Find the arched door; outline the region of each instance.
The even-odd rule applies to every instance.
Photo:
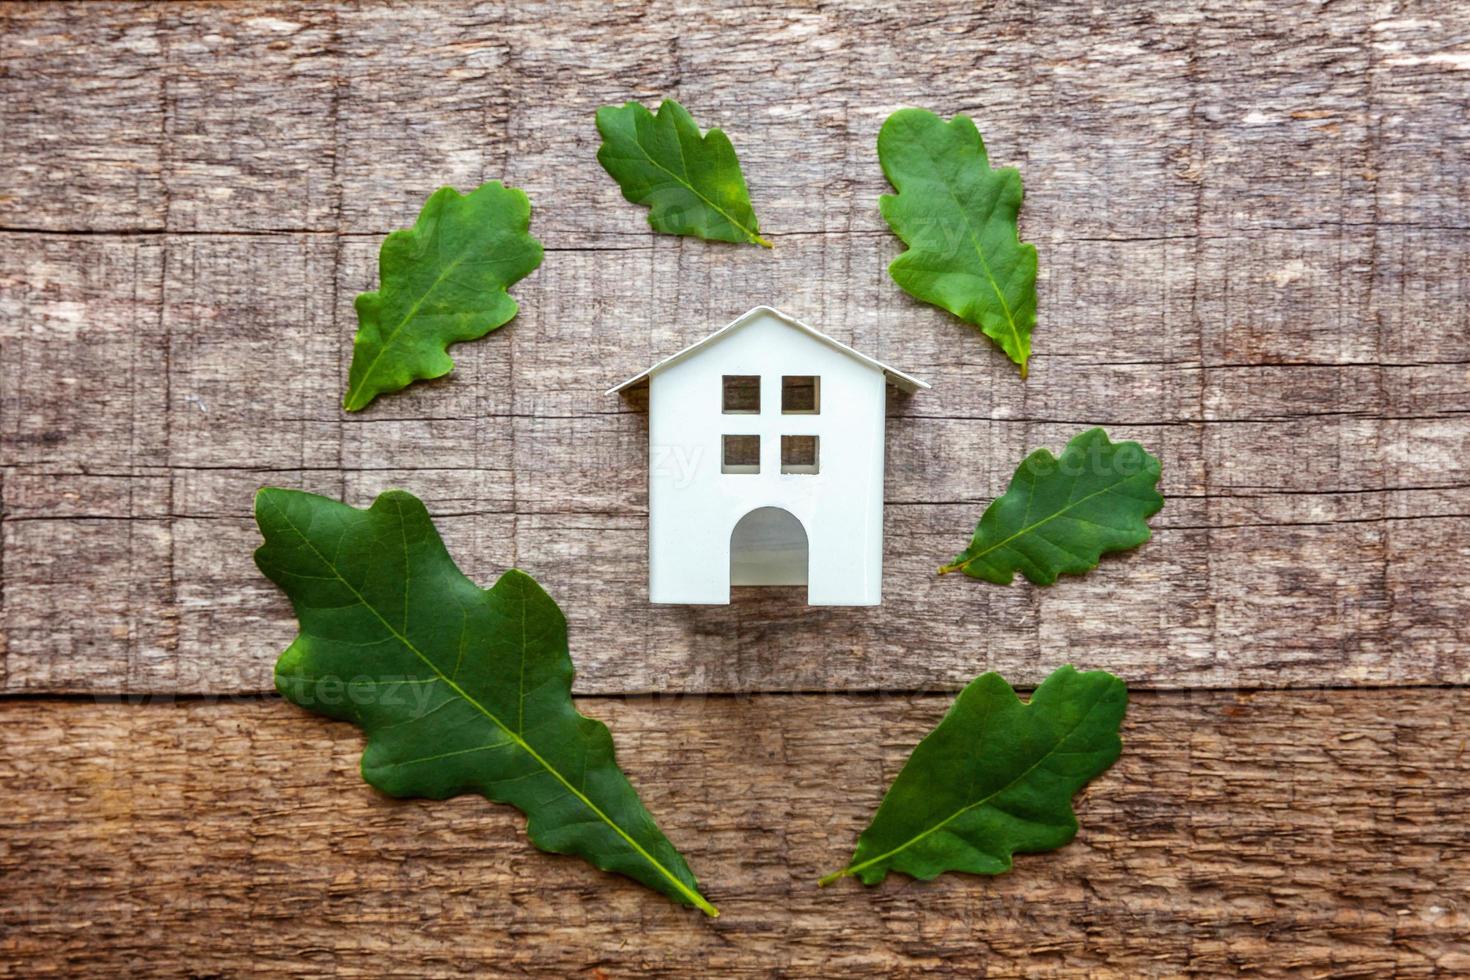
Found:
[[[730,557],[730,581],[732,586],[791,586],[807,584],[809,554],[807,534],[801,522],[787,510],[775,507],[762,507],[749,512],[735,526],[731,534]]]

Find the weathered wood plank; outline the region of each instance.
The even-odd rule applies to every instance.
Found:
[[[628,2],[577,8],[539,2],[424,16],[410,5],[340,10],[329,4],[251,5],[225,16],[207,7],[8,6],[7,54],[48,70],[10,73],[7,94],[46,102],[73,117],[28,116],[11,151],[31,158],[77,129],[76,146],[107,144],[109,119],[90,107],[115,87],[105,69],[121,65],[147,92],[128,93],[154,117],[137,141],[168,151],[150,165],[170,171],[171,227],[216,231],[293,227],[338,216],[329,203],[338,187],[349,229],[383,231],[422,196],[434,174],[461,185],[504,173],[554,204],[555,228],[643,236],[642,221],[583,160],[596,143],[590,113],[612,99],[677,94],[728,125],[749,162],[773,233],[881,228],[875,209],[851,207],[881,186],[865,135],[896,105],[942,99],[985,117],[1000,157],[1039,175],[1027,198],[1033,216],[1067,213],[1070,225],[1092,233],[1194,225],[1199,193],[1239,191],[1232,207],[1211,213],[1212,231],[1239,231],[1254,225],[1328,227],[1371,220],[1375,182],[1385,181],[1399,220],[1465,226],[1455,147],[1468,125],[1442,84],[1458,71],[1454,4],[1420,4],[1413,19],[1357,2],[1330,6],[1206,3],[1184,10],[1145,6],[1116,12],[1063,4],[1044,11],[940,6],[924,13],[848,3],[771,11],[755,20],[742,11]],[[70,228],[100,202],[58,196],[46,174],[30,171],[5,204],[30,227]],[[90,162],[61,156],[51,174],[73,174]],[[228,202],[274,188],[237,211]]]
[[[167,217],[167,116],[163,87],[161,37],[156,12],[118,5],[82,9],[78,7],[10,4],[0,8],[0,65],[0,145],[6,168],[6,183],[0,195],[0,226],[71,231],[124,230],[162,227]]]
[[[1050,589],[985,587],[932,573],[955,534],[932,529],[968,519],[974,505],[890,505],[886,525],[890,545],[885,604],[879,609],[812,609],[799,596],[737,590],[732,606],[689,609],[646,604],[645,519],[637,514],[486,511],[473,499],[477,474],[431,471],[415,475],[436,483],[429,500],[440,521],[451,551],[476,580],[488,584],[516,558],[552,592],[568,614],[579,692],[952,689],[986,668],[1032,683],[1059,651],[1078,650],[1141,687],[1226,686],[1247,677],[1264,686],[1404,682],[1418,677],[1460,677],[1470,595],[1432,583],[1452,582],[1466,559],[1462,516],[1426,517],[1447,504],[1428,494],[1393,495],[1386,502],[1364,495],[1286,501],[1288,507],[1335,508],[1338,515],[1385,508],[1387,515],[1323,522],[1255,498],[1240,503],[1240,523],[1198,525],[1165,519],[1148,549],[1106,561],[1100,573]],[[6,523],[11,647],[32,655],[11,658],[9,684],[15,689],[269,691],[273,659],[296,632],[288,604],[255,570],[249,556],[260,539],[248,518],[204,513],[164,522],[130,515],[125,504],[142,507],[145,481],[12,477],[5,488],[14,514]],[[84,619],[73,616],[69,588],[81,563],[116,586]],[[365,505],[375,491],[402,482],[402,472],[349,473],[349,499]],[[66,507],[67,497],[93,500],[85,518],[56,520],[40,515]],[[175,608],[157,601],[172,566],[178,616],[147,619],[148,611]],[[275,473],[224,474],[247,502],[254,483],[274,480]],[[105,564],[112,555],[128,555],[131,564]],[[96,507],[111,491],[116,509]],[[178,645],[202,653],[174,657]]]
[[[1079,797],[1080,838],[1055,855],[1019,857],[1014,873],[993,879],[949,875],[926,885],[895,877],[872,891],[850,882],[819,891],[816,876],[839,865],[912,743],[942,715],[947,697],[769,697],[583,701],[582,708],[612,725],[623,764],[665,830],[682,849],[723,916],[711,922],[580,862],[531,851],[515,812],[468,797],[440,804],[386,800],[358,779],[359,734],[277,701],[159,704],[0,701],[0,779],[9,801],[0,813],[0,973],[21,976],[315,974],[351,976],[607,972],[729,976],[869,974],[1136,976],[1218,975],[1449,976],[1470,972],[1470,833],[1464,796],[1470,726],[1457,691],[1398,692],[1194,692],[1134,695],[1121,762]]]
[[[524,319],[488,341],[461,349],[458,375],[349,418],[337,411],[346,343],[331,340],[323,298],[310,284],[332,252],[310,237],[260,239],[171,237],[164,323],[151,334],[134,328],[126,278],[102,281],[156,243],[46,240],[66,258],[43,279],[16,274],[24,309],[15,324],[40,323],[52,338],[97,310],[104,339],[142,367],[122,377],[140,393],[128,413],[92,412],[86,405],[111,403],[119,378],[102,365],[82,371],[19,328],[0,337],[26,370],[10,376],[5,507],[7,683],[13,690],[268,690],[270,660],[291,635],[288,606],[253,570],[249,499],[261,484],[298,486],[365,504],[381,489],[400,485],[426,498],[467,571],[484,583],[515,562],[542,578],[569,610],[584,691],[828,689],[955,686],[986,665],[1025,679],[1056,643],[1092,649],[1135,683],[1159,686],[1465,681],[1469,599],[1444,584],[1470,548],[1470,426],[1463,420],[1470,379],[1460,365],[1243,365],[1218,369],[1224,382],[1206,391],[1201,363],[1074,370],[1071,398],[1051,387],[1047,405],[1011,404],[994,388],[964,383],[957,365],[933,392],[894,400],[890,418],[886,607],[812,613],[784,598],[744,598],[730,610],[653,610],[646,605],[646,421],[639,403],[600,395],[621,356],[629,373],[660,346],[677,346],[706,325],[683,326],[629,358],[618,333],[576,316],[602,261],[596,252],[552,253],[569,286],[555,291],[541,272]],[[961,547],[984,504],[1002,489],[1016,460],[1038,444],[1057,448],[1084,425],[1099,423],[1148,445],[1166,461],[1166,507],[1155,543],[1092,577],[1045,590],[933,579],[932,569]],[[942,322],[875,346],[898,362],[915,334],[931,368],[947,345],[963,358],[985,353]],[[77,581],[107,588],[119,608],[106,617],[76,615],[71,603],[91,601]],[[794,285],[803,279],[799,245],[773,275]],[[289,285],[252,303],[251,285],[266,280]],[[866,327],[819,322],[855,342]],[[639,277],[628,268],[625,301],[632,307]],[[167,376],[146,370],[149,355],[169,363]],[[1141,406],[1116,392],[1140,391]]]
[[[263,482],[299,486],[365,503],[378,488],[401,485],[431,501],[462,564],[481,582],[517,562],[547,581],[571,614],[583,690],[949,687],[988,665],[1029,680],[1058,644],[1094,650],[1139,684],[1465,683],[1470,677],[1470,599],[1448,585],[1470,549],[1470,296],[1470,199],[1464,192],[1463,10],[1436,2],[1407,17],[1359,2],[1313,7],[1208,2],[1197,6],[874,9],[856,2],[748,13],[652,3],[455,10],[324,5],[5,6],[0,114],[0,339],[0,643],[9,690],[258,691],[289,628],[285,606],[250,569],[249,494]],[[841,338],[936,382],[936,390],[891,405],[887,606],[876,612],[809,613],[786,599],[752,600],[711,612],[649,609],[643,599],[643,415],[601,390],[757,302],[781,304]],[[880,120],[904,103],[975,115],[998,163],[1020,165],[1026,180],[1025,235],[1042,249],[1041,324],[1029,383],[969,329],[899,293],[883,270],[898,249],[873,204],[885,187],[872,150]],[[442,182],[467,187],[495,177],[528,189],[548,260],[516,290],[524,315],[496,336],[456,351],[459,371],[347,418],[338,409],[357,292],[373,286],[377,243]],[[930,579],[929,568],[956,550],[1019,456],[1095,423],[1146,442],[1164,459],[1169,501],[1154,544],[1091,579],[1040,592]],[[597,105],[672,94],[736,140],[773,253],[654,236],[593,162]]]

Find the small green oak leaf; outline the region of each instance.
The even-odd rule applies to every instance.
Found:
[[[1081,672],[1067,665],[1050,675],[1024,704],[1000,675],[986,672],[963,689],[938,726],[917,745],[882,801],[847,866],[820,879],[824,886],[849,875],[874,886],[892,870],[926,881],[948,871],[993,875],[1011,870],[1013,854],[1051,851],[1072,841],[1079,827],[1070,800],[1085,784],[1111,766],[1121,752],[1119,729],[1128,697],[1123,681],[1103,671]]]
[[[570,694],[572,678],[565,619],[556,604],[529,575],[512,568],[486,591],[459,572],[421,501],[404,491],[383,492],[366,511],[305,492],[265,488],[256,496],[256,519],[265,541],[255,554],[256,565],[291,598],[300,633],[277,661],[276,685],[283,697],[309,710],[358,725],[367,737],[360,768],[365,781],[393,797],[440,799],[473,792],[526,813],[528,838],[541,850],[581,856],[599,868],[625,875],[677,901],[716,916],[682,857],[659,829],[615,761],[613,742],[606,726],[577,712]]]
[[[1017,570],[1034,584],[1051,584],[1062,573],[1080,574],[1096,567],[1101,554],[1134,548],[1152,537],[1146,519],[1160,510],[1165,500],[1156,489],[1161,473],[1160,461],[1135,442],[1111,443],[1102,428],[1093,428],[1071,439],[1059,460],[1044,448],[1032,453],[1018,466],[1005,493],[986,508],[966,549],[938,571],[941,575],[958,570],[969,576],[999,584],[1009,584]]]
[[[650,207],[648,222],[658,232],[736,243],[750,243],[769,248],[771,244],[761,235],[735,151],[723,131],[711,128],[703,137],[697,124],[679,103],[666,99],[655,114],[638,102],[599,108],[595,123],[603,140],[596,159],[618,183],[626,201]]]
[[[961,114],[948,123],[925,109],[902,109],[888,117],[878,136],[878,153],[883,172],[898,193],[880,197],[880,211],[894,233],[909,247],[890,264],[889,273],[899,286],[917,299],[940,307],[975,326],[999,345],[1026,377],[1036,313],[1037,254],[1034,245],[1019,242],[1017,217],[1023,196],[1021,178],[1015,168],[991,169],[982,139],[973,122]]]
[[[531,206],[524,192],[490,181],[465,196],[446,186],[429,197],[412,228],[395,231],[386,238],[379,253],[379,290],[357,295],[355,305],[359,323],[343,406],[348,411],[362,410],[379,395],[399,390],[416,380],[436,378],[449,373],[455,366],[446,349],[451,344],[477,339],[508,322],[518,310],[507,289],[541,265],[542,244],[529,233]]]

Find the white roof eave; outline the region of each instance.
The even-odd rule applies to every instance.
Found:
[[[678,362],[709,345],[748,322],[759,314],[768,313],[824,343],[884,373],[887,380],[901,390],[910,393],[931,388],[928,383],[861,353],[787,314],[768,306],[758,306],[700,340],[651,366],[642,372],[607,390],[606,394],[620,393],[644,381],[657,372]]]

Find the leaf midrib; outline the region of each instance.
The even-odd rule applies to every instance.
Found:
[[[745,235],[750,242],[770,248],[769,243],[756,232],[752,231],[707,197],[686,180],[663,165],[651,155],[638,139],[635,128],[632,142],[652,165],[659,169],[729,221]],[[675,135],[680,147],[681,159],[683,152],[682,142],[678,140],[677,129]]]
[[[352,401],[353,394],[365,388],[382,357],[393,344],[402,330],[416,315],[418,310],[432,293],[442,284],[447,276],[465,260],[467,254],[463,253],[447,266],[436,279],[419,297],[385,340],[381,344],[378,351],[364,370],[360,383],[348,390],[348,402]]]
[[[980,261],[986,278],[1000,303],[1017,349],[1020,354],[1023,342],[1010,307],[989,265],[988,261],[978,240],[968,211],[963,205],[948,180],[944,178],[940,169],[936,166],[935,171],[941,174],[939,178],[955,205],[964,218],[968,236]],[[986,177],[993,176],[997,172],[986,163]],[[1023,378],[1025,371],[1025,356],[1021,364]]]
[[[718,910],[701,895],[690,888],[656,859],[543,757],[526,741],[439,669],[437,665],[402,634],[343,576],[332,561],[328,559],[278,505],[271,504],[281,519],[354,596],[358,603],[370,612],[394,637],[458,695],[496,725],[517,745],[626,842],[694,905],[713,917],[719,916]]]
[[[999,548],[1003,547],[1011,542],[1064,515],[1072,509],[1098,496],[1112,492],[1133,478],[1133,476],[1127,476],[1110,485],[1069,503],[1065,506],[1042,519],[1015,532],[1006,538],[969,557],[965,561],[944,566],[940,573],[963,569],[979,559]],[[1034,482],[1032,492],[1028,502],[1028,509],[1034,497]]]
[[[998,796],[1007,791],[1026,778],[1049,758],[1085,724],[1102,701],[1101,693],[1088,708],[1081,718],[1038,759],[1006,784],[979,800],[963,807],[893,849],[858,864],[848,866],[841,871],[822,879],[820,884],[828,883],[841,877],[852,875],[907,849],[928,836],[938,831],[971,810],[987,805]],[[1031,710],[1031,704],[1025,704],[1022,710]]]

